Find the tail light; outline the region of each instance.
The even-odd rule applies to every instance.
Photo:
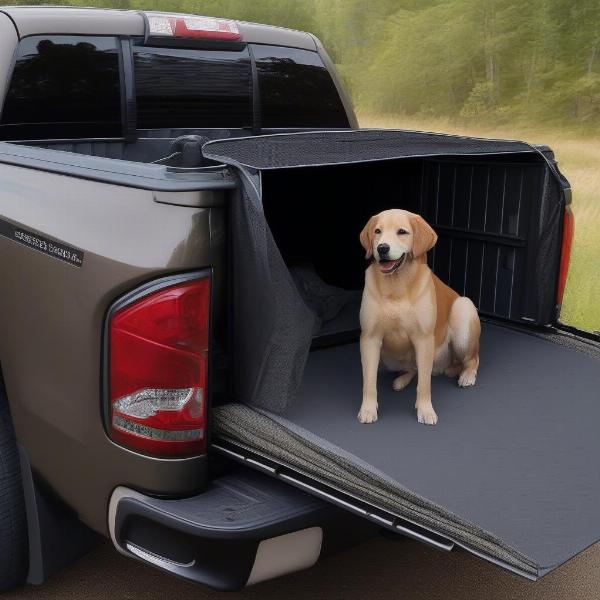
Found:
[[[557,292],[557,302],[558,306],[562,305],[563,297],[566,285],[572,245],[574,233],[574,216],[570,207],[568,205],[565,209],[563,226],[561,250],[558,285]]]
[[[116,310],[109,323],[109,428],[112,439],[123,446],[155,456],[188,456],[202,453],[206,448],[206,401],[209,330],[210,278],[201,278],[182,282],[150,293]]]
[[[237,41],[242,39],[236,22],[225,19],[188,15],[172,15],[161,13],[145,13],[147,21],[147,37],[168,37],[199,39],[207,39]]]

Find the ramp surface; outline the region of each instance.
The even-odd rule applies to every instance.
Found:
[[[522,331],[486,324],[482,336],[481,365],[476,387],[460,390],[454,381],[442,376],[433,379],[433,402],[439,418],[437,427],[418,425],[414,412],[415,383],[401,392],[391,391],[392,373],[379,374],[379,421],[373,425],[361,425],[356,418],[361,399],[361,370],[357,343],[313,351],[309,356],[298,398],[283,416],[238,405],[226,405],[216,419],[217,435],[260,451],[323,482],[343,488],[372,503],[440,533],[480,555],[533,577],[541,576],[600,539],[600,467],[596,464],[600,451],[600,353],[560,345]]]

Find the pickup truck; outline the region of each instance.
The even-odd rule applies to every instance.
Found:
[[[2,391],[0,397],[0,591],[25,582],[40,583],[106,535],[120,553],[187,580],[230,591],[310,566],[323,556],[386,530],[448,550],[458,546],[534,580],[599,538],[597,475],[587,472],[585,457],[599,448],[594,429],[600,352],[599,338],[560,325],[559,310],[567,272],[572,232],[570,191],[549,148],[508,141],[470,139],[433,134],[359,129],[349,99],[322,44],[312,34],[232,20],[150,12],[40,7],[0,9],[0,301]],[[474,300],[484,320],[479,386],[467,393],[437,382],[440,425],[426,430],[380,391],[381,420],[370,428],[356,421],[361,386],[356,346],[363,261],[357,235],[368,216],[393,204],[423,213],[441,237],[429,260],[437,275]],[[422,463],[410,460],[422,448]]]

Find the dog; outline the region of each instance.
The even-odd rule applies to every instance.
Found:
[[[426,262],[426,254],[437,242],[437,234],[420,215],[399,209],[385,210],[370,218],[360,235],[360,241],[371,263],[366,270],[360,314],[361,333],[360,346],[363,377],[363,397],[358,419],[362,423],[373,423],[378,419],[377,378],[380,361],[390,370],[403,372],[393,380],[393,389],[400,392],[418,375],[416,405],[418,423],[435,425],[438,420],[431,401],[431,374],[444,373],[451,377],[458,376],[458,386],[465,387],[475,385],[479,363],[479,342],[481,327],[476,307],[469,298],[460,296],[433,274]]]

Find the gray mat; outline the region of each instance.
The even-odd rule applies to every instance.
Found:
[[[361,390],[360,359],[357,344],[313,351],[309,358],[299,396],[284,417],[228,406],[216,420],[217,433],[274,456],[286,457],[286,461],[324,481],[348,488],[370,501],[440,532],[484,556],[498,560],[534,576],[542,575],[600,539],[600,468],[596,465],[600,450],[600,361],[574,349],[560,346],[538,337],[493,325],[485,325],[482,337],[482,358],[477,387],[464,390],[445,377],[433,378],[433,401],[440,420],[436,428],[417,424],[414,412],[415,384],[400,393],[391,391],[392,373],[381,373],[379,384],[380,421],[373,425],[362,425],[356,420]]]

